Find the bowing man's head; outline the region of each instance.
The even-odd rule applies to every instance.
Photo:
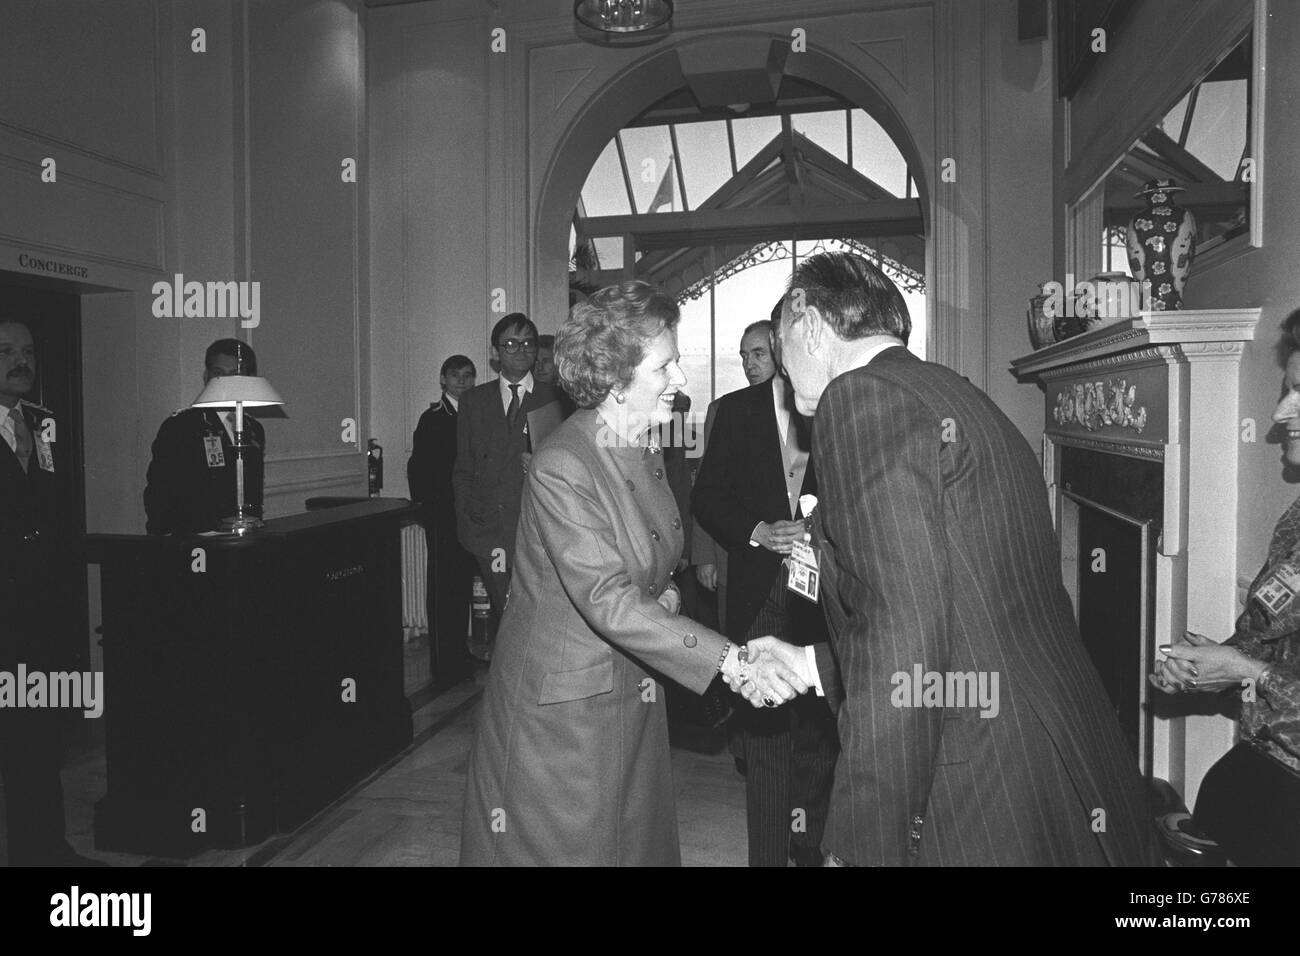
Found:
[[[819,254],[802,261],[792,274],[782,305],[781,319],[776,328],[777,348],[783,367],[795,389],[796,405],[802,414],[813,415],[822,393],[831,380],[854,366],[854,359],[875,344],[892,342],[905,345],[911,330],[910,316],[900,291],[876,266],[860,256],[840,252]]]

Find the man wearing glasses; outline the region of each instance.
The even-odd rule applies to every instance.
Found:
[[[533,370],[539,352],[537,327],[522,313],[513,313],[502,318],[492,330],[490,353],[500,376],[463,394],[457,428],[457,454],[452,476],[458,536],[462,545],[476,558],[491,601],[494,621],[499,621],[509,588],[523,483],[533,446],[529,428],[530,414],[558,400],[553,387],[534,381]],[[491,647],[471,644],[470,653],[482,660],[490,659]]]

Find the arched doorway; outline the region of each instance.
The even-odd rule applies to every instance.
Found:
[[[589,170],[614,134],[666,95],[689,84],[682,65],[684,56],[695,62],[710,60],[715,45],[721,62],[745,38],[760,56],[764,47],[789,40],[753,30],[739,37],[735,34],[697,37],[661,47],[618,70],[596,93],[555,113],[567,113],[567,119],[551,115],[546,121],[566,123],[545,161],[545,171],[530,198],[529,284],[534,314],[547,317],[562,315],[568,306],[569,231],[572,214]],[[880,89],[890,81],[886,69],[874,61],[853,65],[811,44],[805,52],[786,57],[783,75],[825,88],[869,113],[887,131],[913,171],[926,236],[930,235],[932,170],[929,153],[918,145],[923,136],[915,135]],[[934,296],[927,298],[927,324],[933,324]]]

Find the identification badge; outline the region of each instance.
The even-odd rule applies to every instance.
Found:
[[[51,473],[55,471],[52,450],[49,443],[43,440],[36,440],[35,447],[39,467],[44,471]]]
[[[1278,567],[1255,593],[1255,600],[1268,612],[1275,617],[1280,616],[1300,592],[1300,568],[1289,559]]]
[[[218,436],[204,436],[205,453],[208,467],[213,468],[224,467],[226,463],[221,438]]]
[[[818,554],[816,549],[808,543],[796,541],[792,545],[792,550],[786,561],[788,570],[787,588],[815,604],[818,600],[820,572]]]

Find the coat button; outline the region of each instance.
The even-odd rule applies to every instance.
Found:
[[[688,633],[684,635],[683,640],[684,646],[688,648],[693,648],[698,644],[696,636],[692,633]]]
[[[635,483],[630,479],[626,479],[626,486],[629,491],[635,491]]]
[[[652,528],[651,533],[652,539],[656,541],[660,540],[660,535],[658,531]]]
[[[658,590],[657,586],[652,584],[648,588],[648,593],[652,596],[656,594]]]
[[[923,823],[923,817],[920,814],[914,815],[911,822],[914,827],[920,827]]]
[[[918,841],[921,839],[921,835],[920,831],[916,829],[912,829],[909,834],[913,841]]]
[[[654,472],[654,476],[657,480],[662,479],[663,475],[663,468],[656,468]]]
[[[674,518],[672,523],[672,527],[676,530],[681,528],[681,522],[680,518]]]

